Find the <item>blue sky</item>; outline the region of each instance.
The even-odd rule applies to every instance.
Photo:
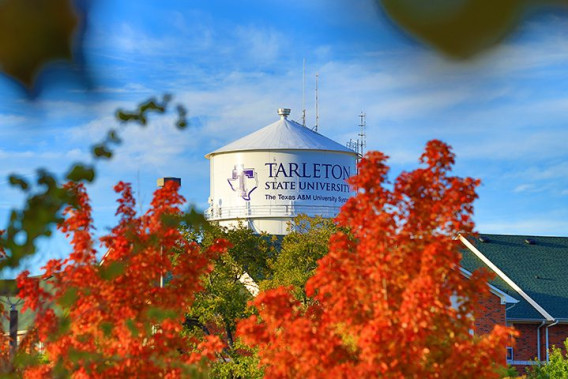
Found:
[[[393,174],[414,168],[425,143],[435,137],[451,144],[457,156],[456,175],[481,178],[475,218],[479,232],[568,236],[568,131],[566,123],[568,104],[568,17],[556,11],[532,15],[500,46],[465,64],[449,61],[405,35],[381,14],[372,0],[299,1],[249,0],[238,1],[204,0],[158,2],[101,0],[93,2],[88,24],[85,55],[94,75],[95,89],[87,92],[71,74],[44,76],[41,96],[31,103],[10,80],[0,77],[0,178],[16,171],[32,179],[36,167],[47,167],[60,174],[72,161],[89,159],[89,147],[103,136],[108,128],[117,125],[112,115],[117,107],[133,108],[139,101],[167,92],[189,108],[191,127],[181,132],[173,128],[173,115],[154,119],[146,129],[129,128],[124,131],[125,141],[112,162],[99,165],[99,178],[90,188],[98,235],[114,223],[115,198],[111,187],[119,180],[131,181],[142,209],[147,207],[158,176],[181,176],[183,195],[203,210],[208,198],[209,166],[203,155],[276,120],[276,108],[292,107],[292,118],[300,121],[302,104],[302,61],[306,59],[306,103],[308,124],[314,124],[314,76],[319,72],[320,132],[342,144],[357,135],[360,111],[367,113],[368,149],[378,149],[389,155]],[[42,253],[25,264],[34,271],[49,257],[60,257],[67,253],[65,241],[59,237],[42,243]],[[21,205],[22,197],[2,179],[0,189],[0,215],[4,221],[10,208]]]

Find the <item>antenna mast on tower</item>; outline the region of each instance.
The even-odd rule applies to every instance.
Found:
[[[303,89],[302,108],[302,123],[305,128],[306,125],[306,116],[305,97],[305,57],[303,60]]]
[[[358,138],[355,140],[350,139],[346,144],[347,147],[352,150],[357,154],[357,174],[358,172],[358,164],[364,155],[366,148],[366,114],[362,111],[359,116],[360,120]]]
[[[360,118],[360,131],[358,135],[358,143],[359,141],[358,152],[361,157],[365,154],[366,144],[366,114],[362,111],[359,116]]]
[[[318,88],[318,83],[319,73],[316,73],[316,80],[315,85],[316,83],[315,92],[316,102],[315,106],[316,112],[316,120],[315,131],[318,132],[319,122],[319,107]]]

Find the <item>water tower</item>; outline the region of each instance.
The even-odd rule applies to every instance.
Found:
[[[311,216],[336,217],[340,208],[353,193],[345,180],[356,172],[357,153],[350,149],[298,123],[287,118],[291,109],[282,108],[277,111],[281,119],[265,127],[206,155],[210,162],[210,188],[209,207],[206,212],[207,219],[229,227],[242,222],[255,231],[279,235],[286,234],[289,221],[297,215],[302,213]]]

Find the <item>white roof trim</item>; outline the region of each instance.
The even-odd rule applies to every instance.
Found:
[[[520,302],[516,299],[505,292],[492,285],[488,283],[487,284],[490,289],[491,293],[492,293],[497,296],[501,299],[501,304],[515,304]],[[471,277],[472,273],[462,267],[460,267],[460,272],[461,270],[462,274],[468,278]]]
[[[458,237],[463,244],[480,259],[489,267],[521,296],[530,304],[548,321],[554,321],[555,319],[543,308],[527,294],[515,283],[506,275],[491,261],[484,255],[470,242],[460,233]]]

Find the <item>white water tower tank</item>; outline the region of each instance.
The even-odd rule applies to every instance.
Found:
[[[353,193],[346,181],[348,177],[355,174],[357,153],[344,146],[287,118],[290,113],[290,109],[282,108],[277,111],[281,119],[265,127],[206,155],[210,162],[210,190],[209,207],[206,212],[207,220],[217,221],[224,226],[234,226],[241,222],[255,231],[279,235],[287,233],[289,220],[302,213],[311,216],[335,217],[341,207]]]

